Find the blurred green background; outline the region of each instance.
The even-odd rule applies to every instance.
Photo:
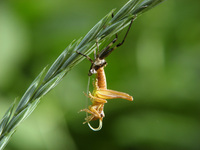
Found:
[[[98,132],[94,132],[86,125],[82,124],[85,117],[85,113],[76,113],[81,109],[86,108],[86,99],[83,93],[86,89],[88,77],[87,75],[90,64],[87,60],[82,61],[79,65],[69,72],[60,84],[43,98],[40,104],[29,118],[22,123],[5,149],[8,150],[62,150],[66,149],[71,150],[87,149],[96,150],[166,150],[170,149],[183,150],[200,150],[200,84],[200,8],[200,0],[189,1],[185,0],[168,0],[144,14],[134,22],[125,44],[112,53],[107,59],[108,64],[105,69],[107,76],[108,88],[128,93],[134,97],[134,102],[122,100],[110,100],[105,106],[105,115],[104,124],[102,130]],[[104,16],[113,8],[121,8],[128,0],[121,0],[120,1],[106,0],[97,1],[91,0],[27,0],[0,0],[0,117],[2,117],[10,105],[16,97],[20,98],[34,79],[47,64],[51,65],[54,61],[71,41],[82,37]],[[125,32],[123,31],[119,36],[122,38]]]

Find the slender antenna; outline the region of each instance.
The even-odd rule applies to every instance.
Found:
[[[87,60],[88,59],[92,64],[93,62],[93,60],[88,56],[80,52],[76,51],[76,53],[82,55],[84,58],[85,56]]]
[[[89,90],[90,82],[90,76],[88,76],[88,82],[86,91],[87,95],[90,95],[89,94]],[[85,104],[87,109],[88,105],[88,101],[89,97],[87,96],[86,97],[86,103]],[[88,112],[86,112],[86,119],[88,116]]]
[[[99,58],[99,49],[98,40],[96,39],[97,52],[97,54],[96,54],[95,55],[95,59],[98,58]],[[95,52],[96,53],[96,50]]]
[[[90,128],[91,129],[94,131],[98,131],[101,130],[103,124],[101,119],[99,119],[99,126],[97,128],[93,128],[88,121],[88,125]]]

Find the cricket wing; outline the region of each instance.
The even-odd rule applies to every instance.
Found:
[[[96,91],[96,95],[100,98],[107,99],[114,99],[118,98],[125,99],[131,101],[133,101],[133,97],[126,93],[112,90],[106,89],[99,89]]]

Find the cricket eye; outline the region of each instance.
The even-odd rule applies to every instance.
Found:
[[[93,68],[91,69],[90,70],[88,75],[91,76],[92,74],[96,74],[98,72]]]

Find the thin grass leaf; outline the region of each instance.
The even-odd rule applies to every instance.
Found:
[[[40,101],[40,99],[37,99],[31,103],[30,102],[30,106],[29,104],[27,111],[28,110],[25,117],[24,116],[24,120],[32,113],[39,103]]]
[[[26,108],[26,106],[29,102],[37,89],[39,86],[40,81],[41,83],[41,78],[45,71],[45,67],[42,71],[36,78],[29,87],[25,93],[22,97],[16,109],[15,113],[18,114],[25,106]]]
[[[9,133],[4,136],[0,137],[0,150],[3,150],[6,146],[9,141],[10,141],[11,137],[14,133],[16,131],[13,131]]]
[[[69,45],[61,54],[52,65],[47,72],[45,77],[44,78],[43,82],[46,82],[50,79],[54,77],[63,64],[70,55],[71,55],[72,51],[69,51],[73,49],[74,45],[76,45],[75,43],[75,39],[74,41],[72,41]],[[80,41],[79,39],[76,43],[79,43]]]
[[[103,30],[104,31],[100,33],[99,36],[104,37],[107,35],[109,34],[107,33],[113,33],[109,36],[111,36],[116,33],[113,31],[115,30],[123,25],[125,21],[124,20],[120,20],[122,21],[119,21],[107,27]]]
[[[57,76],[53,78],[43,85],[41,85],[39,89],[37,91],[33,98],[33,99],[37,99],[41,98],[46,94],[53,88],[54,88],[63,77],[66,73],[67,72],[62,72],[62,73],[57,75]]]
[[[9,108],[3,117],[0,122],[0,135],[1,135],[7,124],[11,116],[15,105],[15,100],[14,102]]]
[[[163,2],[164,1],[166,0],[145,0],[139,4],[132,12],[133,15],[140,15],[145,12],[151,9],[157,5]]]
[[[8,133],[12,130],[15,130],[17,126],[18,126],[21,121],[23,121],[24,116],[25,117],[24,113],[25,114],[28,108],[27,106],[25,109],[24,109],[18,114],[14,116],[13,117],[9,122],[7,128],[6,129],[6,133]]]
[[[110,23],[114,23],[119,20],[120,20],[125,16],[133,9],[134,9],[137,4],[139,1],[140,0],[130,0],[117,12],[111,20]]]
[[[66,62],[62,65],[61,69],[63,69],[63,70],[68,67],[69,70],[68,71],[74,66],[78,64],[80,61],[81,60],[82,60],[85,58],[75,52],[65,61]],[[83,52],[81,53],[85,53],[88,50],[92,52],[92,50],[95,44],[95,41],[93,41],[89,43],[77,50],[78,51]]]

